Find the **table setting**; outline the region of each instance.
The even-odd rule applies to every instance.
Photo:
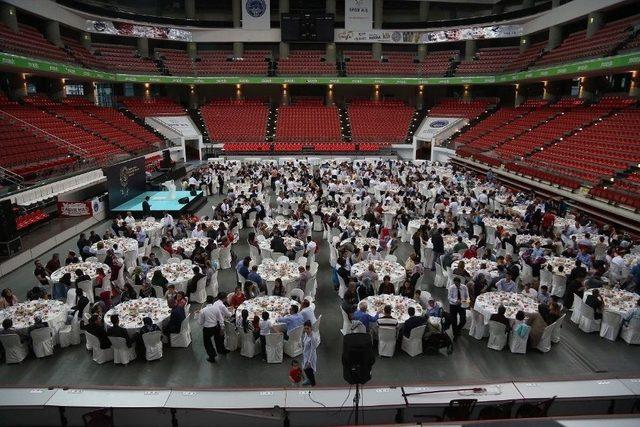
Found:
[[[120,326],[127,330],[130,335],[136,334],[143,325],[143,317],[150,317],[155,324],[162,328],[163,324],[167,322],[172,312],[164,298],[142,298],[140,299],[130,300],[119,304],[107,312],[104,318],[105,328],[112,327],[110,317],[113,313],[119,315]]]
[[[505,306],[506,310],[505,316],[510,319],[515,319],[516,312],[522,311],[526,314],[534,313],[538,311],[538,305],[537,301],[530,297],[521,293],[499,292],[486,292],[478,296],[475,301],[474,309],[482,314],[485,319],[485,323],[488,323],[491,315],[497,313],[499,305]]]
[[[538,235],[524,234],[517,234],[516,237],[516,244],[519,246],[532,246],[538,240],[541,244],[543,246],[549,245],[553,243],[553,239],[546,238]]]
[[[208,243],[208,238],[204,237],[200,238],[195,238],[186,238],[175,241],[172,245],[172,250],[176,251],[178,247],[183,248],[184,252],[187,256],[191,256],[192,253],[195,248],[195,242],[198,241],[200,242],[202,248],[206,247]]]
[[[423,316],[423,310],[419,303],[412,299],[398,295],[382,294],[384,295],[378,295],[370,296],[365,299],[367,303],[367,311],[370,315],[374,316],[379,313],[382,313],[386,305],[390,305],[392,308],[391,316],[398,320],[399,324],[403,324],[409,317],[408,311],[409,307],[414,307],[416,316]]]
[[[133,251],[138,252],[138,241],[132,238],[118,237],[99,241],[91,246],[91,251],[95,253],[97,250],[97,244],[101,242],[104,245],[104,249],[113,249],[114,253],[122,257],[124,252]],[[114,248],[114,245],[117,245],[117,249]]]
[[[61,277],[66,273],[71,273],[71,281],[75,283],[76,277],[75,270],[80,269],[93,280],[96,276],[96,268],[102,268],[106,275],[110,276],[111,272],[110,267],[106,264],[98,262],[94,262],[86,261],[88,262],[75,263],[64,266],[55,271],[51,275],[51,281],[55,283],[60,281]]]
[[[628,291],[612,288],[597,288],[604,302],[604,309],[623,316],[630,310],[635,307],[640,296],[634,293]],[[591,295],[594,289],[589,289],[584,292],[584,301],[586,301],[588,295]]]
[[[575,259],[573,258],[559,257],[549,256],[545,258],[545,263],[540,268],[547,268],[548,265],[551,265],[553,274],[562,275],[566,276],[570,274],[572,269],[575,267]],[[558,269],[559,266],[563,266],[564,271],[560,272]]]
[[[43,322],[47,322],[52,331],[54,339],[54,343],[58,343],[58,332],[66,323],[69,307],[61,301],[38,299],[40,300],[28,301],[14,305],[0,311],[0,322],[7,318],[11,318],[13,322],[13,327],[19,332],[26,333],[29,327],[34,324],[35,317],[40,317]]]
[[[169,285],[174,285],[177,291],[186,291],[186,287],[188,283],[194,276],[193,269],[193,265],[182,263],[167,263],[149,270],[147,274],[147,280],[150,284],[156,270],[160,270],[165,278],[167,279]]]
[[[449,235],[444,235],[442,236],[444,244],[445,251],[450,252],[448,251],[453,251],[454,246],[458,243],[458,236],[456,235],[451,234]],[[472,240],[467,238],[463,238],[462,241],[464,243],[469,247],[472,245],[475,245],[475,240]]]
[[[355,240],[354,246],[362,251],[365,245],[372,247],[378,247],[379,241],[378,239],[374,238],[361,237],[357,236]],[[341,247],[347,243],[351,243],[351,238],[346,239],[339,242],[338,247]]]
[[[292,250],[296,245],[296,244],[300,247],[304,248],[306,246],[302,240],[293,237],[287,236],[283,237],[284,244],[288,250]],[[271,251],[271,244],[272,238],[265,238],[267,239],[260,240],[258,244],[261,250]]]
[[[256,315],[261,318],[262,313],[266,310],[269,314],[269,319],[276,324],[280,318],[288,315],[291,305],[295,305],[299,306],[298,302],[286,297],[274,296],[261,296],[252,299],[246,300],[241,304],[238,307],[236,311],[236,324],[240,327],[242,319],[241,315],[242,311],[246,309],[249,314],[248,318],[251,322]]]
[[[226,222],[217,220],[202,220],[198,222],[197,222],[196,226],[200,225],[200,224],[204,225],[208,229],[213,229],[217,230],[222,222],[223,225],[224,223],[225,228],[228,228],[228,224]]]
[[[360,278],[369,269],[369,265],[373,263],[374,270],[378,276],[380,281],[382,281],[383,277],[387,275],[390,276],[391,282],[398,288],[406,278],[406,271],[403,265],[396,262],[385,260],[366,260],[354,264],[351,268],[351,275],[355,277]]]
[[[279,217],[275,219],[270,217],[265,217],[263,221],[265,224],[268,230],[273,230],[274,227],[283,232],[290,226],[295,230],[297,229],[300,223],[300,220],[283,218]],[[305,228],[310,230],[310,225],[308,221],[302,219],[302,224],[304,224]]]
[[[352,218],[350,219],[343,216],[338,217],[340,228],[344,230],[349,227],[353,228],[355,232],[367,231],[371,225],[368,221],[360,219],[356,219]]]
[[[298,264],[291,261],[280,263],[266,257],[259,266],[257,272],[267,283],[267,293],[272,294],[276,278],[280,278],[287,292],[292,289],[292,285],[299,277]]]
[[[465,259],[453,261],[451,265],[451,270],[453,271],[457,268],[460,261],[463,261],[465,266],[465,270],[469,273],[471,277],[474,277],[476,273],[480,270],[482,265],[485,265],[484,271],[486,271],[490,276],[494,277],[498,277],[497,263],[493,261],[483,259],[471,258],[465,258]]]

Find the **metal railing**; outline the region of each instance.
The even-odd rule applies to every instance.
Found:
[[[24,179],[22,176],[11,171],[10,170],[0,166],[0,181],[4,181],[8,182],[13,185],[20,185],[23,183]]]

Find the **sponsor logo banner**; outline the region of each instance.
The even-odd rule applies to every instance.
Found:
[[[59,216],[71,217],[84,216],[88,216],[92,215],[92,202],[80,202],[58,201],[57,204],[58,212]]]
[[[373,13],[373,0],[345,0],[345,28],[349,30],[358,31],[369,31],[372,29]]]
[[[270,0],[242,0],[242,28],[246,30],[270,30]]]
[[[190,31],[168,27],[158,26],[149,26],[132,24],[123,22],[111,21],[104,21],[86,20],[85,29],[90,32],[123,36],[136,37],[142,37],[156,39],[163,39],[181,41],[192,41],[192,34]]]
[[[523,35],[523,29],[521,25],[493,25],[495,26],[458,28],[432,31],[408,30],[367,30],[369,31],[355,30],[348,28],[335,30],[335,42],[356,42],[369,43],[374,42],[383,43],[406,44],[425,44],[469,40],[475,40],[517,37]]]

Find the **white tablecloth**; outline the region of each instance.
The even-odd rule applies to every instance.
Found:
[[[195,248],[195,242],[200,241],[202,249],[206,247],[208,243],[208,238],[203,237],[201,238],[185,238],[177,241],[172,244],[172,247],[174,251],[179,247],[182,247],[184,249],[184,253],[188,256],[190,256]]]
[[[637,294],[622,290],[602,288],[597,288],[604,301],[604,309],[608,310],[623,316],[631,309],[635,307],[639,298],[640,298]],[[589,289],[584,292],[584,301],[586,301],[588,295],[592,294],[593,289]]]
[[[367,245],[370,247],[378,247],[379,240],[375,238],[357,237],[355,239],[355,247],[358,248],[362,251],[364,246]],[[345,239],[339,243],[339,247],[351,241],[351,239]]]
[[[275,227],[282,232],[288,229],[289,225],[291,225],[293,229],[297,229],[297,227],[299,220],[283,218],[275,219],[268,217],[264,218],[264,222],[268,229],[271,230]],[[302,221],[307,231],[311,225],[311,224],[305,220]]]
[[[302,248],[306,247],[305,246],[302,240],[288,236],[284,236],[283,238],[285,246],[291,251],[294,247],[298,241]],[[270,238],[259,241],[259,246],[261,250],[271,251],[271,244],[272,238]]]
[[[367,221],[359,219],[349,219],[343,216],[338,217],[340,227],[344,230],[348,227],[352,227],[356,233],[368,230],[371,224]]]
[[[522,310],[525,314],[530,313],[535,313],[538,309],[538,305],[537,301],[525,295],[518,293],[496,292],[487,292],[478,296],[475,301],[474,309],[482,314],[485,319],[485,323],[488,323],[492,314],[497,313],[499,305],[504,305],[506,309],[505,316],[514,320],[517,312]]]
[[[299,278],[298,264],[294,262],[289,261],[285,263],[278,263],[266,257],[259,266],[257,272],[267,283],[267,291],[270,296],[273,292],[273,290],[277,277],[281,279],[287,292],[291,290],[294,284]]]
[[[121,256],[127,251],[133,251],[138,252],[138,243],[136,239],[130,238],[126,238],[122,237],[120,238],[116,237],[111,239],[101,240],[104,245],[104,249],[113,249],[113,245],[117,245],[117,249],[113,252]],[[97,251],[97,243],[91,246],[92,251]]]
[[[34,318],[38,316],[51,327],[54,338],[54,343],[58,343],[58,332],[61,327],[65,325],[67,317],[68,306],[62,302],[55,300],[37,300],[33,301],[29,301],[17,304],[0,311],[0,323],[7,318],[11,318],[13,322],[13,327],[19,332],[26,333],[28,327],[34,324]]]
[[[575,258],[557,257],[549,256],[551,257],[545,257],[546,262],[540,268],[547,268],[548,265],[551,265],[553,269],[553,273],[559,275],[565,275],[565,276],[569,275],[571,271],[575,266]],[[563,272],[559,272],[558,268],[561,264],[564,268]]]
[[[222,223],[224,224],[226,228],[228,228],[228,224],[226,222],[217,220],[202,220],[197,223],[197,225],[202,224],[206,226],[209,229],[213,228],[214,229],[218,229],[221,222]]]
[[[101,267],[104,271],[108,278],[111,273],[110,267],[104,263],[96,262],[82,262],[67,265],[55,271],[51,275],[51,279],[54,283],[59,281],[62,276],[67,272],[71,274],[71,279],[73,283],[76,279],[75,270],[80,269],[93,280],[96,276],[96,269]]]
[[[488,260],[472,258],[454,261],[451,265],[451,270],[455,270],[457,268],[459,261],[464,261],[465,265],[465,270],[473,277],[481,268],[482,263],[486,266],[485,270],[493,277],[498,277],[497,264],[498,263]]]
[[[193,269],[193,265],[190,265],[182,263],[169,263],[150,269],[147,275],[147,280],[150,284],[155,270],[160,270],[165,278],[166,278],[169,284],[175,285],[177,291],[181,291],[186,292],[186,287],[188,283],[194,276]]]
[[[360,278],[368,269],[370,264],[373,263],[375,271],[381,282],[384,276],[389,275],[392,283],[398,288],[406,278],[406,270],[400,263],[384,260],[381,261],[362,261],[353,265],[351,268],[351,275],[355,277]]]
[[[155,325],[162,327],[168,320],[172,310],[168,307],[167,302],[164,298],[143,298],[129,301],[119,304],[107,312],[104,318],[105,327],[112,327],[110,316],[113,314],[119,314],[120,326],[126,329],[131,335],[137,332],[144,325],[143,320],[144,317],[150,317]]]
[[[423,310],[419,303],[412,299],[398,295],[390,295],[386,294],[382,295],[369,296],[365,300],[367,303],[367,310],[370,315],[375,316],[376,313],[382,313],[385,306],[390,304],[392,308],[392,317],[398,320],[399,324],[404,323],[409,318],[408,309],[410,307],[415,307],[415,315],[419,316],[423,315]]]
[[[269,320],[275,323],[282,317],[289,314],[290,305],[299,305],[299,303],[286,297],[272,296],[261,296],[249,300],[245,300],[236,310],[236,321],[237,325],[240,325],[242,320],[241,316],[242,310],[246,309],[249,313],[248,319],[251,323],[255,315],[261,318],[262,312],[267,311],[269,314]]]

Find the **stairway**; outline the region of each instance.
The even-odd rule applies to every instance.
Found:
[[[271,104],[267,118],[267,122],[265,128],[265,141],[271,143],[275,142],[275,138],[277,126],[277,120],[278,116],[277,105],[275,104]]]
[[[199,109],[194,109],[190,108],[187,110],[191,119],[195,124],[202,135],[203,141],[204,144],[212,143],[208,130]]]

